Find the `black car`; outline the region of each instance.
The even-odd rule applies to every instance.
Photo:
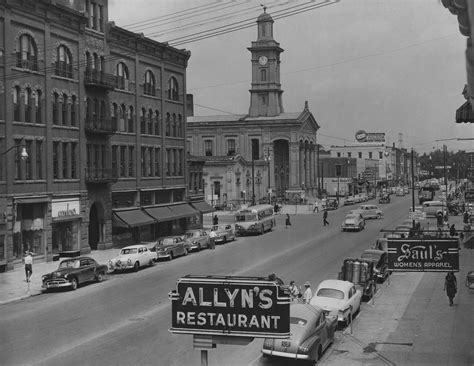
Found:
[[[368,261],[374,262],[374,272],[379,282],[383,282],[387,278],[389,274],[388,265],[388,252],[383,250],[371,249],[367,249],[361,254],[361,259]]]
[[[390,203],[390,198],[388,194],[386,194],[382,195],[379,199],[379,203]]]
[[[42,276],[42,288],[46,290],[68,287],[75,291],[79,285],[79,284],[91,281],[101,282],[108,271],[107,265],[99,265],[93,258],[87,257],[77,257],[66,259],[61,261],[57,270],[48,274]]]

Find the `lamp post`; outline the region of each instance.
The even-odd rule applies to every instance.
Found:
[[[386,184],[388,188],[388,166],[387,159],[389,155],[389,152],[387,151],[384,152],[385,160],[385,166]]]
[[[0,153],[0,156],[3,155],[7,154],[10,151],[16,148],[20,147],[22,148],[20,153],[20,157],[22,160],[26,160],[29,156],[26,147],[23,145],[13,145],[5,151]]]
[[[264,159],[267,163],[268,177],[268,202],[270,205],[271,201],[271,195],[270,191],[271,187],[270,176],[270,160],[271,162],[270,150],[271,149],[267,148],[264,158]]]
[[[255,169],[253,156],[252,159],[252,204],[254,207],[255,203],[255,178],[254,171]]]

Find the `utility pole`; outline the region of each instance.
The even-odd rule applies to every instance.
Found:
[[[412,183],[411,187],[412,191],[412,217],[413,221],[412,222],[412,227],[414,231],[415,227],[415,200],[414,173],[414,151],[412,147],[411,152],[411,177]]]
[[[255,203],[255,184],[254,167],[254,160],[252,156],[252,204],[254,207]]]

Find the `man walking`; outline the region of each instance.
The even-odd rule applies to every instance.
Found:
[[[215,239],[217,235],[215,231],[212,228],[209,234],[209,249],[215,249]]]
[[[327,209],[325,209],[323,215],[323,222],[324,226],[329,225],[329,222],[327,220],[328,214]]]
[[[312,294],[311,286],[309,282],[308,281],[304,283],[305,290],[303,296],[303,301],[305,304],[309,304],[313,295]]]
[[[32,253],[31,251],[27,251],[25,256],[24,259],[25,266],[26,282],[30,282],[30,280],[32,273],[33,258]]]

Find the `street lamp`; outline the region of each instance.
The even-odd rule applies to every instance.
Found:
[[[389,152],[387,151],[384,152],[385,160],[385,166],[386,184],[388,188],[388,166],[387,159],[389,155]]]
[[[23,145],[13,145],[5,151],[0,153],[0,156],[3,155],[7,154],[10,151],[16,148],[22,147],[21,148],[20,157],[22,160],[26,160],[29,156],[26,147]]]

